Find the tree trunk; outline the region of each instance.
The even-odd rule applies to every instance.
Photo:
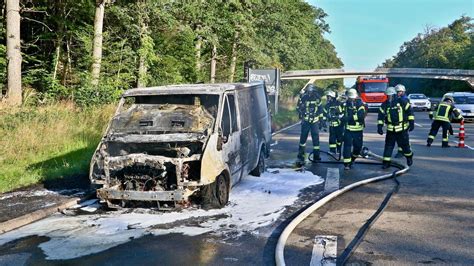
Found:
[[[146,58],[141,54],[139,58],[139,62],[138,77],[137,86],[138,88],[145,87],[146,87],[147,83],[146,79],[147,75],[147,67]]]
[[[92,85],[97,86],[99,83],[100,73],[102,54],[103,30],[103,21],[104,17],[105,7],[106,0],[98,0],[96,7],[94,23],[94,28],[93,51],[93,61],[91,70],[92,80]]]
[[[215,83],[216,70],[217,52],[217,48],[215,44],[213,44],[212,47],[211,59],[210,74],[210,83]]]
[[[202,37],[200,36],[198,36],[196,41],[195,48],[195,70],[198,78],[201,71],[201,55],[202,41]]]
[[[147,55],[146,57],[148,47],[146,47],[146,42],[148,35],[148,24],[146,19],[147,15],[145,10],[146,0],[138,1],[138,8],[139,12],[138,12],[140,28],[140,44],[141,46],[139,52],[139,61],[138,76],[137,87],[146,87],[147,83]]]
[[[61,45],[62,41],[60,38],[58,41],[57,39],[56,49],[56,53],[54,61],[54,67],[52,79],[55,80],[57,76],[58,69],[60,60]]]
[[[239,36],[239,32],[237,31],[236,30],[234,37],[234,41],[232,47],[231,63],[230,67],[230,71],[229,82],[233,82],[234,80],[236,66],[237,56],[237,45]]]
[[[12,105],[21,105],[22,101],[21,72],[22,57],[21,54],[20,31],[20,13],[19,0],[7,0],[6,6],[7,14],[7,56],[8,66],[7,73],[8,71],[7,84],[7,102]]]

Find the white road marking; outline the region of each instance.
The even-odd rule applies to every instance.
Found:
[[[338,190],[340,187],[340,183],[339,178],[340,176],[339,172],[339,168],[327,168],[327,173],[325,183],[325,192],[332,192]]]
[[[423,128],[423,126],[421,124],[415,123],[416,126]]]
[[[272,132],[272,136],[273,136],[280,133],[281,132],[293,127],[300,124],[302,122],[298,122],[294,124],[279,130],[273,133]]]
[[[278,141],[274,141],[274,142],[270,144],[270,146],[274,146],[278,144]]]
[[[337,253],[337,236],[316,236],[314,242],[312,253],[312,257],[311,259],[310,266],[331,265],[336,265]]]
[[[469,146],[470,145],[466,145],[465,143],[465,147],[471,150],[474,150],[474,148]],[[453,140],[454,143],[459,144],[459,143],[460,142],[456,141]]]

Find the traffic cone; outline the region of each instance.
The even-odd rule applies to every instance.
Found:
[[[460,125],[460,127],[458,135],[459,140],[458,144],[458,148],[463,148],[465,147],[464,140],[465,136],[464,127],[464,120],[461,120]]]

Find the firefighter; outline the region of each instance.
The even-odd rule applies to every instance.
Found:
[[[323,110],[324,114],[324,121],[326,121],[329,126],[329,147],[331,153],[341,153],[341,147],[343,140],[343,125],[341,119],[343,116],[343,110],[342,103],[337,100],[335,91],[327,91],[326,94],[327,101],[325,106]]]
[[[299,146],[298,159],[298,164],[304,164],[306,158],[305,151],[306,141],[308,137],[309,131],[311,134],[313,145],[313,160],[317,161],[321,160],[320,155],[319,132],[319,128],[323,117],[323,113],[320,96],[316,89],[311,83],[300,97],[297,110],[298,110],[299,116],[302,121],[301,126],[301,130]]]
[[[407,96],[406,95],[406,90],[405,86],[401,84],[397,84],[395,87],[396,93],[398,98],[400,98],[409,101]],[[397,152],[395,156],[395,158],[400,158],[404,157],[403,151],[401,147],[397,145],[398,147]]]
[[[449,148],[450,146],[448,143],[448,131],[453,130],[450,123],[450,119],[462,120],[463,118],[459,109],[455,108],[454,103],[453,105],[454,100],[453,100],[452,96],[445,96],[444,100],[438,105],[435,115],[432,110],[429,114],[430,119],[434,119],[431,126],[431,129],[428,136],[427,142],[427,146],[430,147],[440,127],[442,127],[442,148]]]
[[[347,92],[348,99],[345,104],[344,111],[343,123],[345,128],[344,135],[343,154],[344,170],[350,170],[357,156],[359,156],[362,148],[363,142],[363,130],[365,126],[364,119],[365,119],[366,111],[365,107],[363,103],[358,97],[357,91],[354,89],[349,89]]]
[[[412,131],[414,128],[414,117],[412,109],[408,100],[407,99],[397,97],[397,93],[395,87],[390,87],[386,89],[387,100],[380,106],[378,113],[378,126],[377,130],[378,134],[383,135],[383,128],[384,124],[387,124],[387,128],[383,158],[383,169],[390,167],[391,156],[396,142],[401,149],[402,149],[403,153],[406,158],[408,167],[413,164],[413,153],[411,150],[409,142],[408,131]]]

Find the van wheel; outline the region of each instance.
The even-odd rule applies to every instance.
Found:
[[[219,175],[216,181],[216,195],[217,203],[218,203],[216,207],[221,208],[225,206],[228,202],[229,196],[229,185],[226,178],[222,175]]]
[[[202,208],[207,209],[216,208],[220,208],[224,207],[227,203],[229,198],[229,185],[226,178],[222,175],[219,175],[216,179],[216,181],[210,184],[201,187],[200,193],[201,197],[201,202]]]
[[[253,169],[250,173],[251,175],[259,177],[260,176],[265,172],[265,158],[263,148],[260,152],[259,156],[259,160],[257,165],[255,169]]]

